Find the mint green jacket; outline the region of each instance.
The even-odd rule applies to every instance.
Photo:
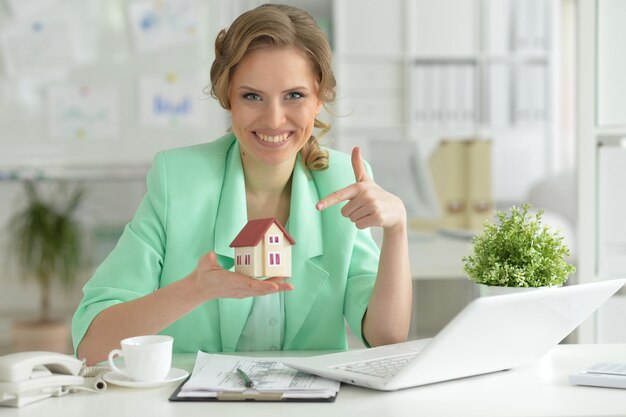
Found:
[[[200,257],[211,251],[217,252],[219,263],[226,269],[232,269],[234,250],[228,246],[247,221],[244,179],[238,144],[233,134],[229,134],[210,143],[169,150],[156,155],[153,165],[147,176],[147,192],[133,219],[126,227],[117,245],[83,288],[84,296],[74,315],[72,329],[74,348],[78,346],[92,321],[103,310],[113,305],[139,298],[179,280],[193,271]],[[329,149],[329,168],[322,171],[308,171],[299,155],[293,171],[289,232],[297,242],[292,249],[292,276],[289,281],[296,289],[284,294],[285,322],[284,350],[347,349],[347,341],[344,317],[355,335],[362,339],[361,324],[376,279],[379,251],[368,230],[359,230],[340,213],[341,203],[319,212],[314,206],[323,197],[354,182],[354,176],[349,156]],[[253,299],[210,299],[165,329],[160,333],[174,336],[174,352],[225,352],[234,351],[251,309]]]

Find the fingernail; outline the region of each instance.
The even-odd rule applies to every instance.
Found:
[[[322,210],[324,208],[324,204],[320,202],[316,205],[317,210]]]

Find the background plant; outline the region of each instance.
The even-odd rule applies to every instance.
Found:
[[[497,224],[485,222],[483,232],[472,239],[473,255],[463,257],[464,270],[470,278],[481,284],[492,286],[525,287],[558,286],[564,284],[570,274],[574,273],[576,269],[565,260],[570,254],[560,232],[551,230],[540,221],[544,210],[540,210],[534,215],[529,213],[530,205],[525,203],[520,207],[513,206],[510,210],[510,215],[502,211],[496,211]]]
[[[77,280],[83,258],[83,244],[80,224],[76,218],[76,212],[84,196],[84,191],[80,186],[69,190],[66,183],[60,183],[49,199],[45,198],[33,180],[23,181],[27,203],[10,218],[8,227],[10,242],[10,250],[24,279],[36,279],[40,288],[40,322],[50,321],[51,288],[54,282],[58,281],[67,288]]]

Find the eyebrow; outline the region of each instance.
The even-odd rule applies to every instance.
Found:
[[[239,90],[246,90],[251,91],[257,93],[264,93],[263,91],[246,85],[242,85],[237,88]],[[295,86],[281,92],[281,93],[285,93],[298,90],[304,90],[309,91],[308,87],[302,86]]]

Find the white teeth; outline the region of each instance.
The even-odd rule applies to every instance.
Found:
[[[288,133],[276,136],[272,136],[259,133],[256,133],[257,137],[264,141],[273,143],[277,143],[285,141],[289,135]]]

